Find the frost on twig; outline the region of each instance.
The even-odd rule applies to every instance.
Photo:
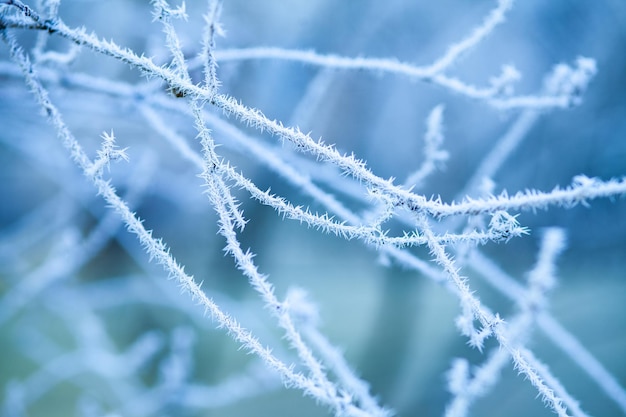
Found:
[[[428,117],[426,124],[427,128],[424,140],[424,155],[425,159],[420,168],[408,176],[404,183],[405,187],[410,188],[416,186],[420,186],[426,178],[438,168],[440,169],[449,158],[449,153],[441,148],[444,140],[443,129],[443,104],[433,108]]]
[[[110,169],[110,165],[112,161],[115,162],[122,160],[128,162],[129,158],[126,152],[128,148],[119,149],[115,142],[115,137],[113,132],[109,133],[104,132],[102,135],[103,142],[101,147],[97,153],[98,157],[97,158],[87,172],[88,177],[102,176],[104,168]]]

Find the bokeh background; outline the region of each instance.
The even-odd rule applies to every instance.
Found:
[[[285,389],[204,315],[146,256],[73,165],[9,60],[5,43],[0,46],[0,400],[3,415],[53,416],[82,415],[297,415],[322,416],[329,412],[297,391]],[[248,222],[241,243],[257,254],[255,259],[282,297],[292,287],[304,287],[319,307],[322,329],[381,401],[402,416],[441,416],[448,398],[445,375],[454,357],[467,357],[476,365],[485,358],[468,346],[453,324],[459,310],[456,298],[439,285],[399,265],[385,265],[374,250],[356,241],[345,241],[288,220],[238,192]],[[403,179],[421,164],[425,120],[432,107],[444,104],[445,147],[450,159],[418,192],[450,201],[458,195],[487,153],[518,117],[520,111],[500,111],[429,84],[397,76],[357,71],[328,71],[296,63],[261,60],[220,64],[221,90],[275,119],[302,129],[364,159],[378,176]],[[542,113],[522,143],[493,178],[497,192],[567,186],[577,174],[605,179],[626,176],[626,4],[618,0],[599,2],[530,0],[516,3],[502,26],[449,70],[449,74],[482,86],[506,64],[512,64],[524,75],[515,92],[532,94],[540,90],[543,78],[557,62],[572,64],[579,55],[596,59],[598,71],[579,107]],[[131,162],[111,165],[112,181],[150,228],[170,246],[174,255],[217,301],[284,358],[290,355],[270,316],[223,250],[224,244],[196,168],[181,160],[142,118],[137,98],[122,98],[64,84],[61,69],[46,84],[76,138],[94,155],[104,131],[114,130],[119,146],[127,147]],[[392,57],[419,65],[428,65],[482,21],[495,2],[324,1],[225,1],[221,20],[227,36],[217,39],[218,48],[269,46],[303,49],[349,56]],[[541,228],[557,225],[567,230],[568,248],[558,261],[559,284],[551,296],[550,311],[622,384],[626,386],[626,200],[617,197],[573,208],[520,213],[519,220],[532,231],[527,237],[480,248],[520,283],[535,261]],[[150,2],[125,0],[95,1],[63,0],[58,13],[70,27],[80,26],[165,64],[169,60],[160,25],[152,21]],[[624,414],[573,362],[536,331],[529,345],[591,416],[618,416]],[[492,393],[475,405],[472,415],[491,416],[551,415],[529,384],[508,368]],[[315,210],[320,207],[253,158],[223,129],[213,126],[221,155],[259,185]],[[124,64],[83,50],[68,70],[130,83],[144,82],[140,74]],[[188,1],[189,21],[176,23],[187,55],[192,59],[199,50],[205,2]],[[517,306],[465,270],[481,301],[507,318]],[[198,150],[191,118],[162,110],[159,115]],[[215,113],[276,152],[292,153],[288,146]],[[34,33],[14,32],[26,49],[35,43]],[[191,387],[198,387],[197,403],[179,404]],[[69,44],[52,36],[49,47],[64,52]],[[363,206],[358,198],[345,198],[345,204],[357,210]],[[363,193],[364,189],[337,176],[336,181]],[[314,161],[302,161],[302,170],[316,170]],[[415,254],[429,260],[428,251],[417,248]],[[321,185],[337,195],[336,185]]]

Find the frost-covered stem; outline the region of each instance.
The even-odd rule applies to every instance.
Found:
[[[71,133],[63,121],[60,114],[57,109],[51,102],[48,97],[48,93],[37,79],[34,68],[21,48],[13,38],[9,36],[5,30],[0,30],[0,36],[4,42],[8,44],[11,56],[21,69],[24,75],[26,83],[33,93],[42,107],[48,119],[57,130],[58,134],[64,145],[68,150],[73,161],[85,172],[89,172],[93,165]]]
[[[455,62],[461,54],[476,46],[490,34],[496,26],[504,22],[506,14],[511,8],[513,4],[513,0],[499,0],[497,7],[491,11],[480,26],[475,28],[470,35],[449,47],[446,54],[433,63],[428,69],[433,74],[442,72]]]
[[[166,36],[166,44],[172,55],[172,66],[176,74],[182,78],[186,82],[191,82],[181,43],[179,38],[171,22],[171,18],[187,19],[184,2],[176,9],[172,9],[166,0],[152,0],[154,7],[154,20],[159,20],[163,25],[163,29]]]
[[[44,50],[47,44],[49,38],[49,34],[41,31],[37,35],[35,45],[32,50],[33,56],[36,62],[40,62],[40,59],[44,53]],[[38,5],[40,8],[47,9],[46,14],[50,19],[56,17],[60,0],[52,2],[46,2],[38,1]]]
[[[445,408],[445,417],[464,417],[468,415],[470,407],[476,400],[482,396],[497,383],[501,369],[509,362],[509,353],[505,350],[500,348],[496,348],[491,351],[487,360],[475,370],[471,379],[469,377],[469,363],[464,359],[458,359],[454,361],[451,369],[448,373],[448,381],[449,389],[454,396]]]
[[[567,416],[563,404],[567,406],[571,411],[574,417],[591,417],[580,409],[578,401],[571,396],[561,384],[552,374],[547,367],[534,356],[533,352],[525,348],[517,348],[512,355],[516,369],[521,372],[525,373],[521,367],[521,365],[527,366],[536,373],[531,376],[527,375],[531,383],[536,386],[534,381],[545,385],[552,397],[544,397],[550,405],[554,404],[553,399],[557,399],[559,408],[553,407],[559,416]],[[517,361],[523,357],[523,363]]]
[[[457,290],[457,294],[460,300],[462,309],[468,309],[472,314],[474,319],[478,320],[484,328],[491,328],[494,321],[495,317],[484,309],[479,301],[470,290],[466,278],[460,275],[452,260],[446,252],[445,247],[438,242],[425,216],[419,216],[417,220],[417,225],[424,235],[427,240],[427,244],[433,257],[442,268]]]
[[[577,403],[571,399],[569,395],[565,390],[551,374],[534,356],[530,350],[510,344],[507,338],[501,332],[493,331],[501,347],[507,350],[511,356],[515,367],[518,371],[526,376],[530,382],[537,390],[546,403],[561,417],[568,417],[567,411],[563,404],[563,402],[579,416],[586,416],[586,414],[578,411]]]
[[[468,197],[461,203],[443,203],[439,201],[434,201],[424,204],[426,210],[435,217],[442,217],[454,215],[472,215],[490,213],[499,210],[528,210],[545,209],[553,205],[571,207],[580,204],[586,205],[589,200],[622,194],[626,194],[626,178],[616,179],[606,181],[581,175],[574,178],[572,185],[565,188],[557,187],[550,192],[542,192],[531,190],[519,192],[512,196],[505,193],[485,199],[472,199]]]
[[[45,49],[51,34],[44,31],[38,31],[36,43],[31,52],[35,63],[39,64],[45,62],[51,62],[61,66],[65,66],[74,61],[80,51],[80,47],[75,44],[71,44],[67,52],[62,53],[51,50],[46,51]],[[37,3],[39,9],[43,11],[46,20],[56,19],[58,16],[58,9],[60,5],[60,0],[50,0],[46,1],[38,0]]]
[[[217,62],[214,55],[215,47],[215,36],[221,33],[221,29],[218,21],[220,16],[222,5],[222,0],[209,0],[208,11],[204,17],[205,21],[205,26],[203,40],[203,47],[200,56],[204,64],[205,84],[207,88],[211,91],[217,92],[219,85],[219,81],[217,77]]]
[[[37,13],[28,6],[23,3],[19,0],[0,0],[0,4],[5,4],[9,6],[13,6],[19,9],[25,16],[33,19],[37,24],[42,20]]]
[[[297,50],[269,47],[258,47],[242,49],[226,49],[215,52],[217,62],[244,60],[275,59],[298,62],[330,69],[369,71],[375,73],[387,73],[405,76],[411,79],[417,79],[434,84],[466,97],[484,102],[489,105],[500,109],[533,108],[539,109],[552,108],[565,108],[572,105],[571,97],[565,95],[547,95],[503,96],[502,91],[506,86],[519,77],[510,67],[504,67],[501,74],[494,78],[491,87],[478,87],[467,83],[456,78],[439,73],[432,73],[428,67],[420,67],[394,59],[382,58],[360,57],[354,58],[330,54],[324,55],[308,50]]]
[[[546,295],[556,284],[556,280],[555,275],[556,267],[555,263],[557,258],[565,248],[565,234],[563,230],[558,228],[549,228],[544,231],[541,245],[537,262],[535,266],[528,276],[528,288],[525,303],[522,307],[529,315],[534,316],[539,312],[545,309]]]
[[[424,140],[424,155],[425,159],[420,168],[408,176],[403,185],[408,188],[420,186],[427,177],[439,167],[445,163],[449,156],[448,152],[441,148],[444,139],[443,132],[443,105],[437,105],[430,113],[427,119],[426,126],[426,132]]]

